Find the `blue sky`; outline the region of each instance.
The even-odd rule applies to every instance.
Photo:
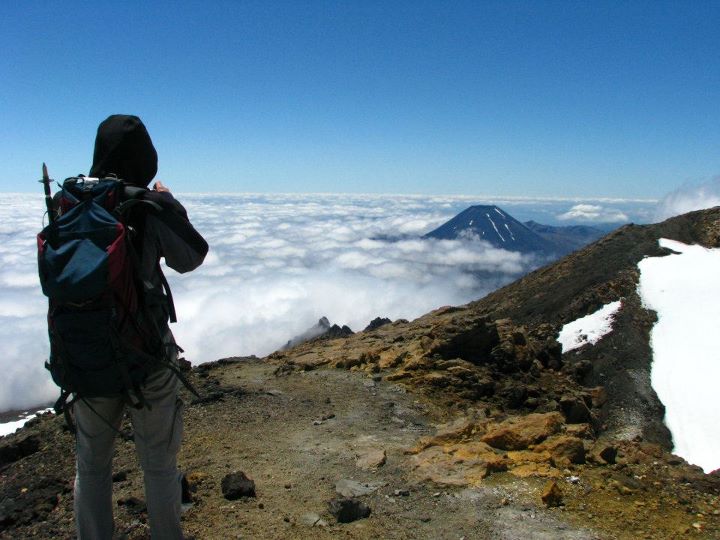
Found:
[[[720,174],[720,57],[716,49],[720,2],[421,2],[297,1],[287,2],[3,2],[0,7],[0,191],[35,191],[42,160],[57,178],[88,171],[96,125],[110,113],[137,113],[146,123],[160,154],[159,178],[178,191],[433,193],[477,195],[658,198],[685,182],[704,181]]]

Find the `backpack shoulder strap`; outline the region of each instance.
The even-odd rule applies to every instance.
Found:
[[[162,206],[155,202],[143,198],[149,189],[125,184],[124,189],[124,201],[117,207],[116,211],[122,216],[133,208],[141,204],[158,212],[162,211]],[[156,270],[159,276],[167,299],[170,322],[175,323],[177,320],[173,297],[169,284],[162,270],[161,266],[159,262],[156,266]],[[131,257],[137,270],[140,266],[138,254],[131,248]]]
[[[154,202],[143,198],[148,191],[148,189],[146,188],[135,186],[128,184],[123,184],[123,191],[122,202],[116,207],[116,211],[121,215],[123,215],[136,206],[140,204],[148,205],[156,211],[161,211],[161,206]]]
[[[132,208],[138,205],[147,205],[157,211],[159,211],[162,209],[160,205],[152,201],[141,199],[136,198],[132,198],[124,201],[116,207],[116,212],[123,216],[127,212]]]

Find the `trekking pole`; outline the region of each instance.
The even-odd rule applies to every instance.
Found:
[[[43,183],[44,188],[45,200],[49,222],[53,223],[56,216],[55,215],[56,213],[53,207],[53,203],[52,198],[50,187],[50,180],[46,164],[43,161],[42,170],[43,177],[39,182]]]

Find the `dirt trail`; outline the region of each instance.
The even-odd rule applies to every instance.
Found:
[[[408,460],[404,453],[422,435],[434,433],[433,423],[446,420],[441,411],[397,385],[343,370],[316,370],[277,377],[272,374],[275,366],[256,362],[237,364],[228,369],[210,371],[209,379],[226,389],[241,388],[243,393],[212,403],[187,409],[185,443],[179,460],[192,479],[201,478],[195,496],[197,503],[184,515],[187,532],[201,538],[336,538],[340,535],[352,538],[554,538],[594,538],[592,532],[575,530],[539,504],[540,481],[520,493],[515,486],[504,485],[502,475],[482,489],[441,489],[408,481]],[[370,518],[339,525],[327,512],[327,501],[336,496],[335,485],[342,478],[380,486],[373,492],[360,498],[373,509]],[[231,502],[221,496],[219,483],[226,472],[242,470],[255,479],[258,498]],[[375,471],[358,469],[356,457],[370,449],[384,449],[387,462]],[[312,513],[328,524],[311,526]],[[409,495],[396,495],[396,490],[408,490]]]

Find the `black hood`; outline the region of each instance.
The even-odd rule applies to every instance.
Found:
[[[103,177],[114,174],[119,178],[136,185],[147,186],[157,173],[157,154],[146,128],[138,116],[126,115],[111,115],[99,125],[95,142],[93,162],[89,177]]]

